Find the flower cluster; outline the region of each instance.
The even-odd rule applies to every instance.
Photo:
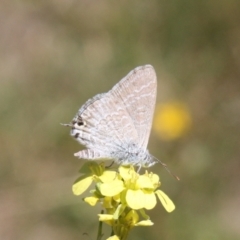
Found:
[[[157,197],[168,212],[174,211],[175,207],[173,203],[164,192],[158,189],[160,185],[159,176],[151,172],[146,171],[143,175],[141,175],[135,171],[133,166],[120,166],[117,171],[110,170],[102,164],[98,164],[94,162],[86,162],[80,170],[81,176],[77,179],[73,185],[73,192],[75,195],[79,195],[86,191],[93,182],[95,183],[95,188],[89,192],[92,194],[84,199],[85,202],[94,207],[99,202],[105,210],[105,214],[99,214],[99,221],[109,224],[112,228],[114,235],[107,240],[118,239],[125,240],[129,232],[134,226],[150,226],[154,224],[144,210],[152,209],[157,205]],[[144,220],[139,220],[140,216]]]

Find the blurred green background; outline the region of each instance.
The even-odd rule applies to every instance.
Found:
[[[73,153],[83,148],[69,136],[69,129],[62,127],[59,123],[68,123],[83,103],[96,94],[107,91],[133,68],[140,65],[151,64],[155,67],[158,78],[158,103],[181,102],[188,108],[192,123],[189,131],[175,139],[164,141],[153,129],[149,144],[150,152],[167,164],[171,170],[181,178],[179,182],[174,179],[160,166],[154,166],[153,171],[161,176],[162,188],[175,203],[177,209],[169,215],[160,204],[153,210],[148,212],[155,224],[151,227],[135,228],[128,239],[182,239],[187,240],[226,239],[231,240],[240,239],[240,79],[240,0],[162,0],[144,1],[140,0],[120,1],[69,0],[15,1],[1,0],[0,7],[0,137],[1,153],[0,184],[0,239],[7,240],[23,239],[34,240],[96,239],[99,208],[93,208],[82,202],[82,197],[73,196],[71,188],[73,182],[78,176],[77,172],[84,161],[73,158]],[[104,239],[109,236],[110,230],[106,226]]]

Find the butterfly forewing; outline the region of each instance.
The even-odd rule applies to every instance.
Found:
[[[110,92],[112,94],[123,102],[127,112],[129,115],[138,134],[138,143],[142,148],[146,148],[148,143],[150,133],[152,124],[153,115],[155,107],[156,98],[157,86],[156,74],[154,69],[150,64],[145,66],[138,67],[133,70],[124,78],[117,84],[113,88]]]

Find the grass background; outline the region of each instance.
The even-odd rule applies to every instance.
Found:
[[[162,188],[176,204],[176,210],[169,215],[160,204],[152,211],[148,212],[155,224],[153,227],[133,229],[129,239],[159,239],[232,240],[239,239],[240,203],[240,63],[240,2],[236,0],[154,0],[150,1],[134,0],[125,1],[61,0],[36,1],[30,0],[2,0],[0,4],[0,142],[1,149],[0,186],[0,239],[9,240],[21,239],[28,240],[96,239],[97,215],[101,209],[93,209],[82,202],[81,197],[72,196],[71,186],[83,161],[74,158],[73,153],[83,148],[70,138],[68,129],[61,127],[59,123],[68,123],[82,104],[95,94],[107,91],[133,68],[140,65],[151,64],[155,67],[158,78],[158,103],[173,101],[180,101],[188,106],[192,119],[192,126],[189,133],[173,141],[162,141],[153,130],[148,147],[153,154],[169,165],[171,170],[181,178],[180,182],[175,181],[161,166],[157,166],[152,170],[161,174]],[[105,238],[111,232],[107,227]]]

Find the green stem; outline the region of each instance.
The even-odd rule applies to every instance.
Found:
[[[97,240],[101,240],[101,239],[103,235],[102,230],[102,226],[103,222],[101,221],[99,221],[98,229]],[[102,214],[105,212],[102,210],[101,213]]]
[[[114,232],[113,228],[111,229],[111,233],[110,237],[115,235]]]

